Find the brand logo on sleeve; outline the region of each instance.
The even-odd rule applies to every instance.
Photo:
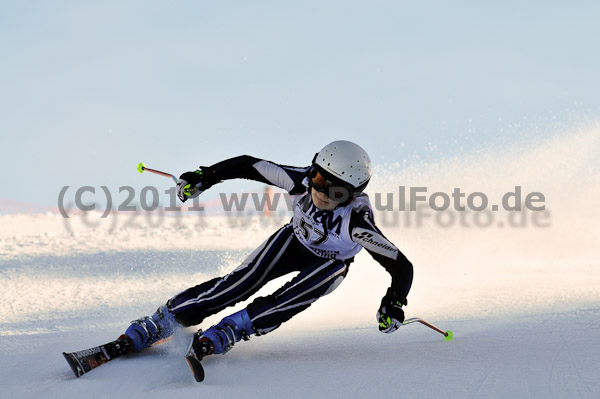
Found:
[[[386,250],[392,251],[396,251],[397,249],[392,245],[388,243],[380,242],[372,238],[375,236],[373,234],[366,231],[362,231],[362,232],[353,234],[353,237],[364,242]],[[376,237],[380,239],[382,238],[380,237]]]

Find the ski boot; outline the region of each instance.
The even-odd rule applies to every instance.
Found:
[[[249,340],[250,336],[255,333],[246,309],[245,309],[223,319],[217,324],[204,332],[200,330],[194,334],[190,346],[186,355],[186,360],[194,375],[197,382],[203,381],[205,376],[204,370],[201,364],[203,357],[213,354],[223,354],[230,350],[235,344],[241,340]]]
[[[156,313],[149,317],[146,317],[133,321],[125,333],[116,340],[96,347],[76,352],[62,353],[75,375],[79,377],[93,369],[114,359],[131,353],[140,351],[163,339],[170,337],[178,324],[173,315],[168,309],[168,305],[163,305],[157,309]]]
[[[132,351],[137,352],[147,348],[155,343],[171,336],[174,332],[178,324],[174,316],[169,310],[167,305],[163,305],[151,316],[138,319],[131,322],[131,324],[124,334],[129,337],[132,343]]]

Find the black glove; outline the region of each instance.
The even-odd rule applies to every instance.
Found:
[[[381,305],[377,313],[377,318],[379,325],[379,331],[386,333],[390,333],[396,331],[402,324],[405,318],[402,306],[407,304],[406,297],[400,296],[398,292],[392,288],[389,288],[382,300]]]
[[[180,200],[183,202],[190,198],[194,198],[204,191],[208,189],[211,185],[208,181],[206,168],[201,167],[200,170],[186,172],[181,175],[177,184],[177,194]]]

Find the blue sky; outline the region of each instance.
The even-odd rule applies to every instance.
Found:
[[[600,116],[600,23],[600,4],[592,1],[459,1],[455,2],[357,1],[299,2],[269,1],[101,1],[3,1],[0,17],[0,164],[3,170],[0,198],[54,205],[62,186],[107,185],[116,192],[119,185],[141,186],[164,183],[134,172],[138,161],[176,174],[244,153],[291,165],[307,165],[316,151],[329,141],[342,138],[358,142],[369,151],[375,164],[392,163],[424,152],[432,142],[440,153],[459,153],[481,146],[522,139],[527,130],[551,134],[552,126],[573,124]]]

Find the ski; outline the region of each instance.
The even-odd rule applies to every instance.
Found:
[[[114,341],[95,347],[75,352],[63,352],[63,355],[77,378],[88,372],[112,360],[128,353],[131,347],[131,342],[128,336],[121,336],[120,338]]]
[[[185,358],[192,372],[196,382],[201,382],[205,379],[205,374],[204,369],[200,361],[203,357],[198,357],[196,349],[198,348],[199,340],[202,331],[200,330],[194,334],[193,338],[190,343],[188,350],[185,356]],[[202,349],[200,352],[203,353]]]
[[[205,374],[204,369],[200,362],[200,360],[194,355],[196,354],[190,354],[188,353],[185,358],[191,370],[196,381],[197,382],[201,382],[205,379]]]

